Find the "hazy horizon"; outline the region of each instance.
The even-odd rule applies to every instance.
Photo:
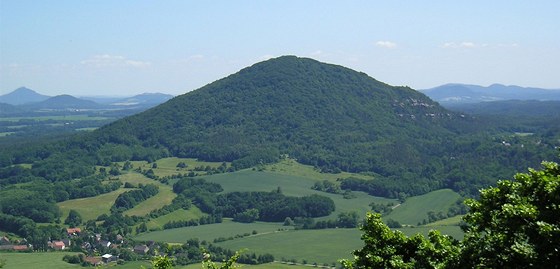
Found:
[[[130,96],[150,91],[178,95],[196,89],[263,60],[284,55],[294,55],[348,67],[389,84],[409,86],[415,89],[427,89],[449,83],[460,83],[487,86],[494,83],[551,89],[560,89],[560,36],[555,34],[559,25],[556,15],[560,2],[551,0],[534,2],[518,1],[472,1],[461,3],[442,1],[424,3],[419,1],[399,2],[369,1],[338,2],[334,1],[259,1],[198,3],[183,1],[39,1],[5,1],[0,1],[0,96],[23,86],[46,95],[70,94],[76,96]]]

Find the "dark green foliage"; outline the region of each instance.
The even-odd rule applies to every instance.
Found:
[[[181,168],[186,168],[187,166],[188,165],[184,162],[179,162],[176,167]]]
[[[334,202],[329,198],[317,195],[301,197],[287,197],[280,193],[275,191],[271,192],[235,192],[219,195],[216,204],[217,210],[222,213],[224,217],[233,217],[238,214],[246,212],[251,209],[258,209],[258,220],[265,221],[273,221],[277,222],[284,221],[288,217],[292,218],[299,217],[317,217],[326,216],[333,212],[335,208]]]
[[[384,204],[372,203],[370,204],[372,212],[378,213],[382,215],[385,215],[391,212],[393,204]]]
[[[122,212],[128,209],[132,208],[141,202],[157,194],[159,191],[159,187],[153,184],[148,184],[144,186],[140,186],[140,189],[125,192],[119,195],[115,201],[114,205],[111,208],[111,212]]]
[[[247,223],[251,223],[259,219],[259,210],[254,208],[250,208],[252,209],[248,209],[242,212],[237,213],[233,216],[233,220],[238,222]]]
[[[531,169],[525,174],[517,174],[514,181],[507,180],[499,181],[496,187],[489,188],[481,191],[479,200],[469,200],[465,202],[471,209],[464,219],[467,224],[461,257],[465,268],[485,267],[490,268],[557,268],[560,263],[560,217],[560,167],[557,163],[543,162],[543,170],[538,171]]]
[[[385,220],[386,225],[390,228],[402,228],[402,226],[399,222],[389,218]]]
[[[31,219],[36,222],[51,222],[60,217],[60,212],[52,196],[50,187],[47,183],[43,184],[38,184],[29,186],[25,189],[21,189],[13,186],[10,188],[0,191],[0,211],[6,214],[25,217]],[[45,199],[45,196],[51,199]]]
[[[28,218],[24,217],[19,217],[6,214],[0,213],[0,225],[3,231],[11,232],[18,235],[22,237],[26,237],[30,235],[31,231],[35,229],[36,225],[34,221]]]
[[[560,165],[552,162],[543,162],[543,170],[537,171],[532,169],[526,174],[517,174],[514,181],[505,180],[498,182],[497,186],[482,190],[478,200],[471,199],[464,202],[471,208],[464,218],[465,237],[461,242],[455,241],[446,236],[442,236],[436,231],[431,231],[427,239],[420,235],[409,237],[405,236],[399,231],[392,231],[382,222],[379,214],[369,213],[361,230],[365,232],[362,236],[365,245],[362,249],[354,251],[355,261],[342,261],[344,268],[552,268],[558,268],[560,261],[560,253],[558,249],[560,242],[560,174]]]
[[[449,237],[441,234],[436,231],[431,231],[427,240],[420,234],[411,237],[407,237],[401,232],[397,230],[391,230],[383,223],[379,214],[368,213],[366,217],[365,223],[361,229],[364,233],[361,238],[365,242],[365,246],[361,249],[354,251],[355,261],[342,260],[344,268],[384,269],[389,268],[454,268],[458,259],[459,248],[458,243]]]
[[[220,184],[208,182],[201,178],[190,178],[186,177],[178,180],[173,186],[173,191],[178,194],[186,191],[193,192],[203,190],[213,193],[217,193],[223,191],[223,189]]]
[[[73,264],[82,264],[80,263],[84,262],[84,256],[83,254],[80,254],[76,255],[66,255],[63,257],[63,261]]]
[[[68,225],[71,227],[75,227],[79,226],[82,222],[82,218],[80,214],[75,210],[73,210],[73,209],[69,211],[69,215],[68,216],[64,222],[64,224]]]
[[[337,185],[337,184],[327,180],[325,180],[321,181],[315,182],[313,186],[312,185],[312,189],[325,192],[331,193],[338,194],[342,192],[339,185]]]
[[[346,228],[356,228],[358,225],[359,221],[359,217],[357,213],[355,212],[347,212],[345,213],[340,213],[337,218],[337,227]]]

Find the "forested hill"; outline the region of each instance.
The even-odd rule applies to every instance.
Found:
[[[421,93],[406,87],[393,87],[371,78],[364,74],[339,66],[321,63],[310,59],[285,56],[256,64],[228,77],[176,98],[151,110],[115,123],[99,130],[98,135],[112,142],[135,141],[144,145],[166,147],[173,156],[192,157],[215,161],[234,161],[243,167],[262,162],[272,161],[282,154],[288,154],[302,162],[328,168],[352,171],[376,171],[384,174],[384,162],[392,163],[406,158],[419,163],[423,157],[431,154],[420,147],[439,143],[451,134],[442,125],[451,119],[460,120]]]
[[[492,130],[491,123],[446,110],[421,93],[407,87],[393,87],[350,69],[305,58],[283,56],[256,64],[199,89],[174,98],[163,104],[139,114],[119,120],[93,132],[72,137],[60,142],[8,147],[0,151],[0,167],[7,167],[5,173],[12,175],[1,182],[19,182],[30,179],[29,175],[52,181],[64,181],[91,175],[95,165],[109,166],[113,162],[131,160],[153,161],[165,156],[191,157],[211,161],[232,161],[232,169],[239,169],[279,160],[280,156],[295,158],[301,163],[313,165],[324,172],[367,172],[376,178],[372,181],[364,182],[357,180],[344,181],[347,187],[366,191],[379,196],[395,197],[399,194],[416,195],[442,188],[449,188],[475,196],[479,188],[493,184],[497,178],[506,178],[528,167],[537,167],[541,160],[554,160],[558,138],[552,130],[545,135],[525,130]],[[33,163],[32,169],[21,169],[15,172],[9,166],[20,163]],[[516,131],[535,134],[530,136],[512,137]]]

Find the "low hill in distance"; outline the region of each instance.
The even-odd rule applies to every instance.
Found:
[[[155,105],[163,103],[173,98],[173,95],[158,93],[145,93],[137,95],[131,97],[119,99],[111,103],[111,105],[118,106],[126,106],[149,105]]]
[[[515,100],[538,100],[542,101],[549,100],[560,100],[560,89],[554,89],[556,90],[528,87],[522,87],[513,85],[509,86],[499,84],[495,84],[485,87],[476,85],[460,84],[447,84],[433,88],[422,90],[422,92],[429,96],[429,97],[445,106],[448,104],[475,103],[492,101]]]
[[[92,101],[77,98],[70,95],[60,95],[53,97],[49,98],[41,102],[29,104],[22,106],[28,110],[54,110],[91,109],[98,109],[103,108],[103,106]]]
[[[50,96],[43,95],[36,92],[30,89],[24,87],[20,87],[12,92],[0,96],[0,102],[9,104],[14,105],[18,105],[32,103],[40,102],[48,99]]]
[[[516,117],[560,117],[560,101],[548,101],[526,100],[506,100],[504,101],[481,102],[477,103],[450,103],[446,104],[447,108],[455,111],[459,111],[474,115],[496,115]]]

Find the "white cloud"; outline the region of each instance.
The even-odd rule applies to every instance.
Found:
[[[397,45],[396,43],[389,41],[377,41],[375,44],[376,46],[384,48],[392,49],[396,47]]]
[[[480,45],[473,42],[468,41],[466,42],[462,42],[458,43],[454,42],[448,42],[444,43],[441,47],[446,48],[450,48],[454,49],[459,48],[469,48],[486,47],[487,45],[488,44],[484,44]]]
[[[79,62],[83,65],[97,67],[128,67],[141,68],[150,66],[151,64],[150,62],[134,60],[128,59],[123,56],[113,55],[103,54],[105,55],[97,55],[93,56],[86,60]]]

